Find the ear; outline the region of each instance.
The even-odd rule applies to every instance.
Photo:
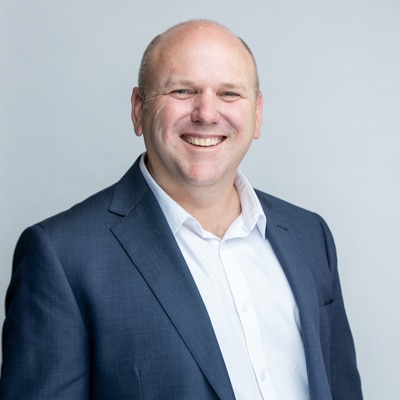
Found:
[[[143,97],[138,87],[134,87],[131,98],[131,106],[132,104],[131,113],[131,117],[136,135],[140,137],[143,133],[142,124],[142,117],[144,102]]]
[[[253,138],[256,139],[260,138],[263,115],[263,96],[261,91],[259,91],[257,96],[256,103],[256,123],[255,130]]]

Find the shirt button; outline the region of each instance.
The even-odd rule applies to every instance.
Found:
[[[248,305],[245,301],[245,303],[242,303],[241,308],[243,312],[247,312],[248,310]]]
[[[260,374],[260,379],[263,381],[265,381],[266,377],[265,371],[262,371]]]

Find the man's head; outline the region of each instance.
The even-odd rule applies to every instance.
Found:
[[[259,137],[262,118],[262,97],[259,87],[256,65],[253,56],[245,43],[223,26],[213,22],[201,20],[196,20],[179,24],[158,36],[150,43],[144,55],[139,76],[139,88],[134,89],[132,97],[132,118],[137,136],[144,134],[148,167],[155,180],[170,194],[180,190],[186,191],[195,186],[206,186],[232,183],[237,168],[253,139]]]

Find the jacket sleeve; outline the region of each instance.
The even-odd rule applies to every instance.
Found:
[[[6,317],[3,328],[3,359],[0,383],[0,398],[4,400],[13,399],[77,399],[87,399],[89,395],[89,362],[88,337],[84,322],[73,293],[58,257],[51,242],[40,225],[34,225],[22,234],[15,251],[12,275],[6,298]]]
[[[330,371],[332,400],[363,400],[360,378],[357,367],[354,343],[345,310],[337,266],[337,259],[335,245],[330,231],[325,222],[321,218],[321,222],[325,237],[326,249],[332,273],[332,291],[334,300],[330,324]]]

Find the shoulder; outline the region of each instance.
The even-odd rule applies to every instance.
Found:
[[[98,239],[109,234],[110,228],[124,216],[128,214],[140,200],[148,190],[136,162],[119,181],[76,204],[68,209],[47,218],[26,229],[21,237],[30,237],[29,233],[36,232],[42,232],[49,240],[60,245],[67,245],[73,242],[83,242]]]
[[[255,188],[255,193],[256,193],[260,201],[263,208],[266,213],[272,213],[291,217],[302,218],[320,218],[320,216],[314,212],[306,209],[294,204],[259,190]]]
[[[76,230],[79,226],[83,226],[102,220],[107,215],[107,211],[115,189],[115,184],[109,187],[96,193],[74,205],[68,209],[47,218],[38,223],[45,231],[52,231],[61,229],[64,230],[69,226]]]
[[[255,190],[268,220],[281,226],[290,227],[304,237],[307,237],[312,234],[321,235],[333,246],[334,241],[330,229],[322,216],[315,212],[304,208],[256,189]]]
[[[114,220],[129,213],[129,212],[148,189],[141,174],[138,165],[137,161],[122,177],[119,181],[104,189],[92,195],[68,209],[38,223],[44,230],[49,231],[64,229],[71,229],[75,230],[86,227],[91,227],[96,230],[99,225],[104,226],[105,223],[110,223]]]
[[[318,214],[258,190],[255,190],[266,215],[269,226],[272,225],[281,229],[290,230],[301,243],[303,250],[310,249],[311,253],[315,253],[317,249],[322,249],[327,255],[329,260],[329,264],[335,268],[337,263],[336,252],[336,248],[333,236],[329,227],[324,218]]]

